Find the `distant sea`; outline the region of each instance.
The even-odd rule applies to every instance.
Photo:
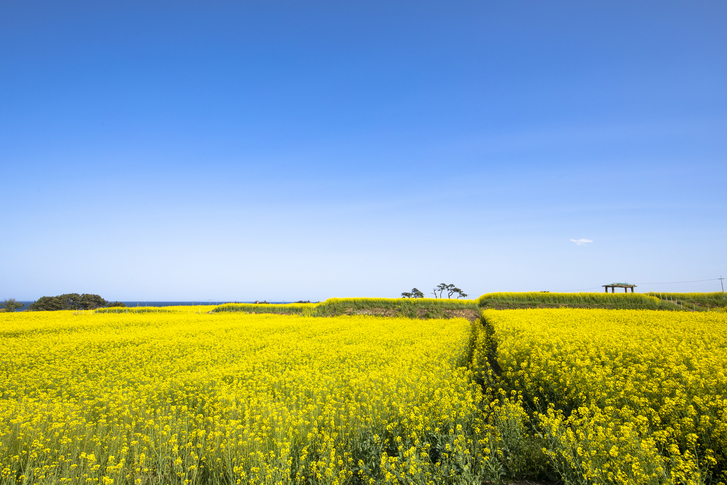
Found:
[[[206,300],[202,301],[121,301],[128,307],[142,307],[146,306],[153,307],[178,306],[208,305],[213,306],[227,302],[219,301],[211,301]]]
[[[215,301],[205,300],[203,301],[122,301],[127,307],[146,306],[154,307],[175,306],[186,306],[207,305],[214,306],[226,303],[256,303],[253,301]],[[289,303],[291,302],[266,302],[273,304],[282,304]]]
[[[128,307],[141,307],[145,306],[154,307],[178,306],[208,305],[213,306],[225,303],[232,303],[229,301],[213,301],[209,300],[199,301],[140,301],[121,301]],[[16,311],[24,311],[34,301],[20,301],[24,306]],[[233,303],[254,303],[254,301],[236,301]],[[280,304],[289,303],[291,302],[269,302],[267,303]]]

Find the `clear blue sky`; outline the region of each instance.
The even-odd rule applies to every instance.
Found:
[[[24,300],[70,292],[97,293],[109,300],[290,300],[361,296],[395,297],[415,286],[427,294],[438,282],[454,283],[472,296],[494,291],[601,289],[600,285],[617,281],[636,283],[641,291],[716,291],[727,270],[727,2],[719,1],[306,2],[296,1],[175,2],[7,0],[0,3],[0,204],[5,219],[0,232],[0,297]],[[650,284],[708,280],[700,283]]]

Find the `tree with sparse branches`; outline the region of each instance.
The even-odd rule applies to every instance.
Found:
[[[24,304],[17,301],[13,298],[9,299],[7,299],[3,301],[0,305],[6,312],[14,312],[18,309],[23,307],[25,305]]]
[[[456,295],[457,299],[464,298],[466,298],[468,295],[458,288],[453,285],[448,285],[450,286],[447,291],[448,291],[448,298],[450,298],[454,295]]]
[[[433,288],[432,293],[435,298],[442,298],[442,294],[446,292],[449,300],[453,295],[457,295],[457,299],[461,298],[465,298],[469,296],[453,284],[448,284],[442,283]]]
[[[435,287],[432,292],[435,298],[441,298],[444,291],[447,290],[448,286],[451,286],[444,283],[441,283]]]

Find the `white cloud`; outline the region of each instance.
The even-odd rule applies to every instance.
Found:
[[[591,243],[594,241],[587,239],[583,239],[572,239],[570,240],[578,245],[581,245],[589,243]]]

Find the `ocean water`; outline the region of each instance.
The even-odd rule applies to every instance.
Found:
[[[203,301],[121,301],[128,307],[142,307],[146,306],[153,307],[176,306],[192,306],[201,305],[208,306],[206,305],[214,306],[226,303],[256,303],[253,301],[225,301],[227,300],[212,301],[205,300]],[[272,304],[281,304],[290,303],[292,302],[266,302]]]
[[[140,301],[121,301],[128,307],[142,307],[146,306],[151,307],[180,306],[208,305],[213,306],[223,303],[227,303],[224,301],[211,301],[207,300],[199,301]]]
[[[180,306],[206,305],[215,306],[224,303],[256,303],[253,301],[233,301],[235,302],[221,300],[217,301],[210,300],[190,301],[145,301],[139,300],[137,301],[121,301],[128,307],[142,307],[146,306],[151,307]],[[25,311],[29,305],[33,303],[33,301],[19,301],[25,305],[16,311]],[[269,302],[267,303],[280,304],[289,303],[291,302]],[[117,300],[109,300],[110,302]]]

